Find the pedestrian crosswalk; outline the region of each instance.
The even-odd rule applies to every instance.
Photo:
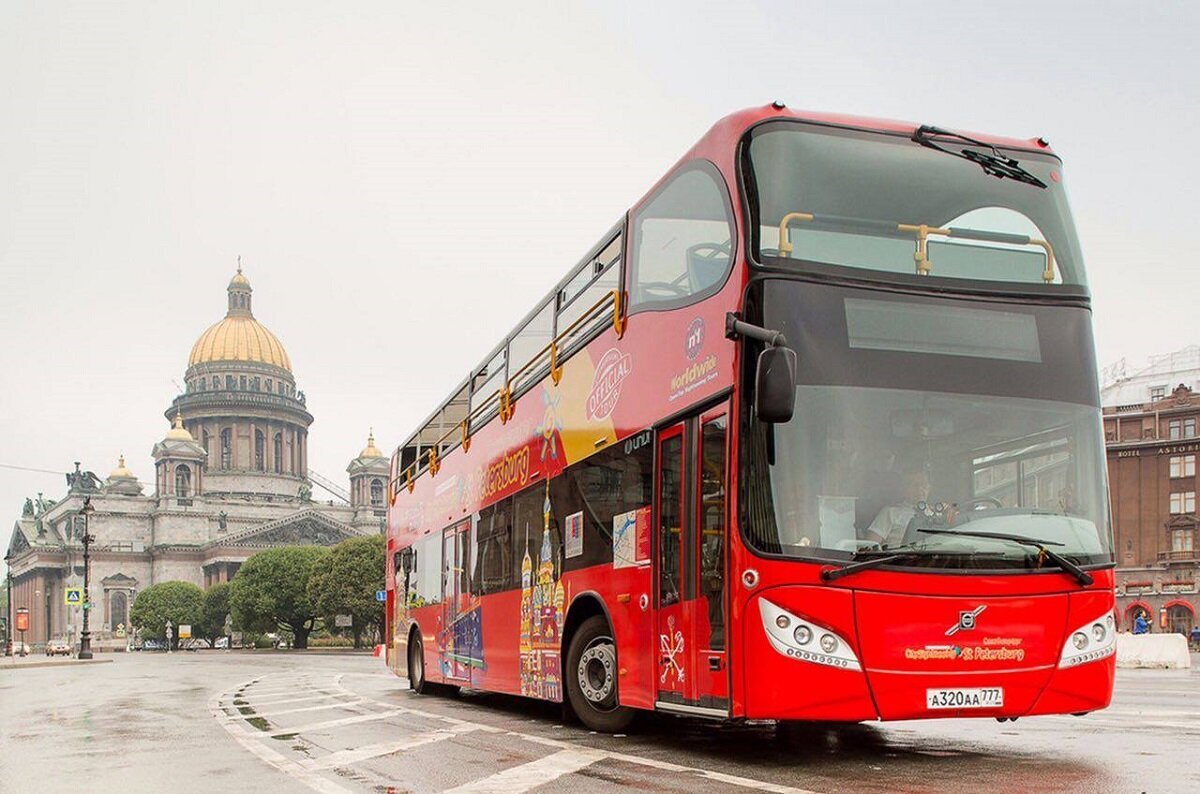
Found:
[[[247,681],[211,699],[210,712],[243,749],[311,790],[333,794],[372,791],[443,791],[458,794],[519,794],[533,789],[573,791],[601,779],[620,788],[622,774],[630,778],[629,786],[646,789],[648,776],[652,788],[701,792],[755,790],[791,794],[816,794],[805,789],[599,748],[467,720],[417,705],[427,704],[395,686],[384,701],[347,689],[340,674],[320,676],[275,673]]]

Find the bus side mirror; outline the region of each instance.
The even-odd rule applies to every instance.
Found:
[[[757,364],[755,394],[755,412],[760,421],[772,423],[781,423],[789,421],[793,416],[795,404],[795,390],[797,367],[797,356],[795,351],[785,346],[769,346],[762,350],[758,358]]]

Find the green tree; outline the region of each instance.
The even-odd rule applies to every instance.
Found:
[[[165,625],[168,620],[176,627],[182,624],[198,625],[203,615],[204,592],[198,585],[182,581],[169,581],[150,586],[137,595],[130,614],[131,624],[139,629],[143,638],[165,639]],[[177,647],[178,629],[174,627],[172,645]]]
[[[230,596],[232,584],[224,582],[214,585],[205,591],[202,614],[199,624],[199,635],[213,642],[219,637],[225,636],[225,617],[230,614]]]
[[[314,571],[323,566],[329,554],[329,548],[314,546],[291,546],[265,550],[250,557],[239,569],[233,580],[229,602],[235,623],[246,630],[272,632],[285,628],[294,634],[294,649],[307,649],[308,635],[316,625],[318,614],[308,595],[307,584]]]
[[[385,588],[385,558],[386,538],[380,534],[344,540],[333,548],[326,563],[310,579],[308,585],[309,597],[328,627],[334,624],[334,615],[349,614],[353,621],[351,628],[355,648],[361,647],[363,632],[374,627],[382,637],[385,617],[384,605],[376,600],[376,592]]]

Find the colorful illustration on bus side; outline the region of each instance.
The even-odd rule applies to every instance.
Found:
[[[566,596],[561,579],[561,562],[557,569],[554,562],[550,530],[551,507],[548,481],[543,510],[543,531],[536,576],[530,556],[527,536],[522,564],[522,586],[520,608],[520,647],[521,695],[560,701],[562,697],[560,642],[565,608]]]
[[[668,624],[667,633],[660,635],[660,654],[662,659],[663,667],[660,677],[660,684],[667,685],[669,680],[672,685],[682,685],[685,679],[684,660],[684,638],[681,630],[677,629],[674,615],[668,617]]]
[[[561,399],[561,394],[543,388],[542,397],[544,408],[541,424],[537,427],[533,435],[540,440],[540,459],[543,464],[548,459],[558,461],[559,436],[564,426],[558,410]]]
[[[651,506],[645,506],[613,516],[613,568],[624,568],[648,564],[650,557],[650,530]]]

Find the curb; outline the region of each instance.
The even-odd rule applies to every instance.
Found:
[[[23,663],[10,663],[0,662],[0,670],[41,668],[56,667],[79,666],[112,663],[115,659],[93,659],[91,660],[50,661]]]

